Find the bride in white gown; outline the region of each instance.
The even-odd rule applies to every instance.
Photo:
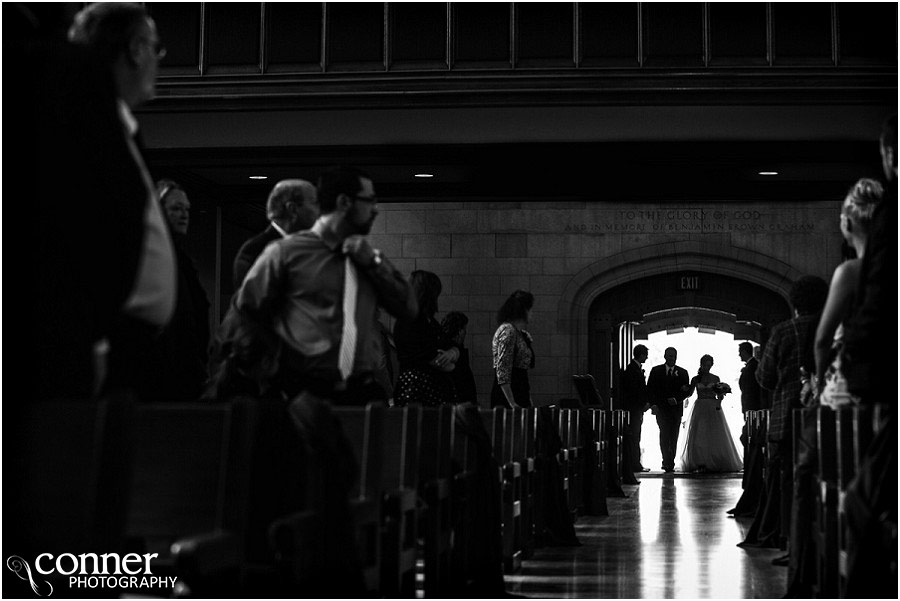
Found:
[[[720,383],[719,377],[710,372],[714,362],[713,357],[707,354],[701,358],[698,374],[691,381],[691,395],[696,388],[697,397],[690,412],[686,417],[686,430],[683,449],[680,455],[681,470],[685,472],[733,472],[742,470],[742,461],[724,415],[721,409],[721,401],[730,388]]]

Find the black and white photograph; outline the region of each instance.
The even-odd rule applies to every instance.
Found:
[[[897,2],[2,2],[3,268],[3,599],[150,598],[250,599],[475,598],[688,599],[897,598],[898,219],[897,212],[898,8]]]

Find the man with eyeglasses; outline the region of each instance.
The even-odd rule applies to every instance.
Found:
[[[283,343],[279,385],[291,396],[304,391],[341,403],[364,403],[371,399],[379,358],[370,352],[378,304],[395,317],[414,317],[418,310],[408,282],[377,249],[373,249],[366,238],[378,213],[372,179],[360,170],[349,167],[337,167],[323,173],[318,182],[318,195],[321,215],[311,228],[269,244],[249,271],[235,297],[235,308],[239,313],[273,328]],[[355,343],[342,373],[341,366],[342,343],[349,336],[345,330],[348,302],[344,292],[352,284],[358,291],[352,300]],[[351,274],[356,283],[347,284]]]
[[[47,552],[117,551],[123,543],[123,492],[128,491],[130,444],[127,405],[119,395],[106,395],[111,387],[107,358],[118,352],[117,335],[124,313],[150,330],[166,324],[175,304],[175,259],[146,168],[126,129],[123,114],[152,95],[158,53],[153,47],[155,29],[141,6],[95,4],[78,14],[71,41],[67,39],[73,5],[65,3],[4,3],[3,76],[16,90],[4,96],[4,141],[9,151],[3,157],[4,172],[27,184],[28,191],[21,201],[4,204],[4,217],[28,234],[30,245],[17,251],[18,260],[5,262],[7,281],[16,282],[16,294],[6,294],[8,314],[28,327],[31,335],[16,338],[16,351],[7,353],[4,366],[21,395],[3,407],[3,419],[17,426],[4,432],[4,504],[5,526],[2,543],[25,558]],[[100,477],[59,477],[68,474],[100,473]]]
[[[316,464],[325,476],[319,494],[323,495],[320,539],[310,546],[319,549],[320,568],[310,575],[305,591],[325,591],[311,596],[363,597],[362,573],[347,503],[352,481],[340,475],[354,473],[356,462],[351,445],[330,408],[331,404],[362,404],[387,397],[375,377],[381,361],[375,323],[378,305],[396,317],[414,318],[418,309],[409,283],[377,249],[373,249],[366,238],[379,211],[371,177],[351,167],[338,167],[324,172],[318,182],[318,196],[321,214],[311,228],[270,243],[249,270],[233,300],[234,317],[274,332],[281,344],[273,387],[288,399],[287,412],[311,448],[317,449]]]
[[[95,347],[98,364],[104,365],[108,354],[109,372],[107,387],[130,387],[136,376],[133,371],[148,351],[154,335],[169,322],[174,309],[176,288],[176,268],[173,245],[158,202],[154,185],[142,156],[137,137],[138,124],[131,111],[155,96],[158,65],[165,52],[160,43],[155,24],[142,5],[131,3],[93,3],[77,14],[67,36],[72,43],[86,48],[100,64],[111,72],[116,93],[121,137],[108,143],[124,144],[125,149],[117,163],[107,165],[103,181],[94,183],[102,194],[106,182],[114,182],[120,195],[117,202],[141,207],[143,214],[142,232],[131,233],[142,240],[138,261],[137,275],[122,309],[122,315],[108,340],[100,340]],[[118,224],[109,222],[108,227],[115,232]],[[116,253],[115,247],[106,252]]]

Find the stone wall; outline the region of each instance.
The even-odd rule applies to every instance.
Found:
[[[840,202],[793,203],[787,202],[757,203],[644,204],[544,203],[444,203],[382,204],[370,238],[405,274],[419,268],[437,273],[443,282],[438,318],[452,309],[466,313],[470,320],[467,339],[481,403],[487,405],[492,381],[491,344],[497,310],[510,293],[520,287],[536,295],[530,330],[535,337],[536,367],[530,376],[535,403],[549,404],[563,397],[576,396],[569,377],[583,367],[574,360],[572,350],[585,343],[566,316],[572,312],[572,289],[588,269],[603,281],[603,273],[621,264],[622,257],[643,257],[632,272],[635,279],[650,273],[660,265],[678,259],[671,254],[691,240],[699,251],[699,266],[719,267],[724,253],[732,257],[724,271],[741,278],[741,268],[734,260],[743,254],[769,257],[772,272],[817,274],[827,280],[840,259],[841,241],[838,224]],[[584,285],[597,286],[597,277]],[[697,251],[691,257],[697,267]]]

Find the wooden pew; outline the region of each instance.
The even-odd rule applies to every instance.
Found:
[[[384,455],[382,479],[384,494],[382,510],[383,527],[381,591],[384,596],[398,596],[411,597],[415,595],[416,579],[416,566],[419,512],[417,499],[418,491],[418,460],[422,420],[422,407],[417,404],[404,407],[389,408],[385,413],[384,426]]]
[[[387,408],[381,403],[370,403],[363,407],[336,406],[332,409],[341,422],[345,433],[351,443],[360,468],[360,475],[357,485],[351,492],[351,510],[354,521],[359,556],[361,561],[366,591],[372,594],[380,594],[382,550],[381,529],[382,496],[383,492],[382,475],[384,456],[384,415]]]
[[[473,500],[477,492],[479,470],[477,444],[465,427],[454,427],[452,454],[453,461],[452,487],[452,518],[454,526],[451,554],[451,566],[452,576],[450,584],[455,592],[450,597],[457,597],[464,595],[474,576],[470,569],[470,559],[467,555],[467,550],[471,547],[474,534],[471,527],[475,513],[478,509]],[[479,410],[474,407],[458,407],[456,411],[463,411],[466,415],[459,419],[480,420]],[[469,424],[467,429],[474,429],[473,425]]]
[[[535,455],[534,408],[515,408],[513,412],[514,437],[513,454],[513,460],[521,465],[521,508],[519,524],[520,528],[518,538],[523,559],[531,558],[534,551],[534,498],[535,476]]]
[[[580,428],[581,408],[568,408],[567,445],[569,450],[570,462],[569,476],[570,480],[569,497],[569,506],[575,520],[583,510],[583,495],[584,459],[583,440]]]
[[[584,449],[585,453],[583,487],[583,502],[586,515],[609,515],[606,500],[607,477],[606,472],[606,451],[607,445],[606,420],[608,412],[600,409],[585,408],[579,422],[585,444]]]
[[[838,488],[836,424],[834,411],[828,407],[819,407],[816,413],[816,440],[818,464],[817,473],[817,493],[815,509],[814,537],[817,562],[817,574],[816,593],[818,597],[837,597],[839,568],[838,543]]]
[[[838,449],[838,544],[838,572],[837,581],[838,593],[843,599],[848,575],[848,531],[847,518],[844,507],[844,499],[849,485],[859,470],[867,448],[873,440],[880,416],[877,408],[865,406],[853,406],[838,410],[836,417],[838,432],[837,437]]]
[[[481,414],[490,433],[495,457],[500,467],[502,535],[504,570],[508,573],[517,571],[521,566],[522,551],[519,545],[518,534],[520,530],[522,486],[521,477],[521,464],[513,459],[514,439],[514,412],[510,409],[498,407],[490,410],[482,409]]]
[[[134,445],[133,484],[126,531],[133,549],[141,553],[159,553],[159,559],[153,570],[157,574],[178,576],[179,582],[194,594],[203,595],[231,594],[242,589],[251,456],[256,424],[256,407],[249,399],[239,399],[229,403],[159,403],[139,405],[135,411],[133,438]]]
[[[418,475],[420,496],[425,502],[420,535],[423,539],[424,595],[430,598],[451,596],[452,573],[451,554],[453,536],[452,519],[452,476],[451,465],[454,437],[454,409],[449,404],[437,407],[423,408],[421,444]]]
[[[8,424],[4,441],[4,511],[16,518],[4,522],[4,543],[9,555],[16,554],[30,561],[40,553],[122,552],[132,467],[133,439],[132,434],[134,403],[130,395],[122,393],[94,401],[71,399],[13,401],[3,412]],[[63,576],[57,581],[51,576],[41,576],[39,594],[49,594],[42,582],[49,579],[57,596],[66,596],[68,578]],[[21,596],[30,595],[27,581],[22,583]],[[20,596],[10,587],[7,596]]]
[[[609,412],[607,458],[607,497],[626,497],[625,493],[622,487],[623,453],[623,434],[625,425],[625,412],[621,410],[613,410]]]
[[[573,476],[575,459],[571,449],[569,437],[569,421],[570,409],[554,406],[552,412],[562,446],[559,456],[560,469],[563,475],[563,487],[565,492],[570,513],[573,508]]]

